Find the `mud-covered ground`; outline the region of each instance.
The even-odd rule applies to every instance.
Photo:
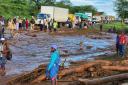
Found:
[[[55,33],[47,34],[49,33],[39,32],[24,32],[20,34],[18,32],[17,34],[14,38],[9,40],[10,46],[11,49],[13,53],[13,57],[12,61],[8,61],[6,65],[6,75],[2,77],[0,75],[0,85],[5,85],[2,83],[6,82],[4,80],[8,81],[8,78],[10,78],[15,75],[20,75],[20,74],[29,72],[35,68],[42,64],[47,64],[49,60],[50,52],[50,47],[52,44],[56,44],[58,47],[62,56],[62,60],[63,62],[66,58],[65,67],[69,67],[72,61],[73,62],[77,62],[83,60],[88,60],[92,59],[97,56],[111,54],[115,52],[115,34],[101,33],[99,33],[96,31],[93,33],[89,31],[88,32],[84,34],[84,33],[74,35],[75,32],[72,31],[73,35],[68,34],[64,32],[60,32],[56,34]],[[79,50],[80,46],[79,45],[80,42],[83,42],[83,50]],[[7,38],[11,35],[7,34],[6,35]],[[46,84],[41,84],[44,85],[48,85]],[[61,83],[60,85],[62,85]]]

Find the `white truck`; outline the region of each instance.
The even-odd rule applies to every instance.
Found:
[[[65,8],[56,7],[52,6],[41,6],[41,14],[40,12],[37,16],[37,21],[39,21],[41,19],[49,19],[49,20],[53,19],[58,22],[66,22],[68,18],[69,10]]]

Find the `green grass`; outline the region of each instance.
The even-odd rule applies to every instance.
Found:
[[[105,28],[107,30],[114,27],[116,28],[116,30],[128,29],[128,24],[126,24],[119,22],[112,22],[114,23],[104,24],[103,23],[103,28]]]

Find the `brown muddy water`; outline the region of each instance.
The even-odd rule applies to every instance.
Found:
[[[56,44],[57,45],[59,49],[61,54],[64,54],[63,50],[67,50],[69,54],[68,56],[64,57],[62,55],[62,61],[64,61],[66,59],[65,67],[66,66],[70,65],[70,62],[75,61],[79,61],[88,59],[92,59],[93,57],[101,55],[108,54],[112,53],[111,49],[113,45],[114,47],[115,41],[115,35],[113,34],[107,34],[111,36],[111,39],[92,39],[88,38],[85,36],[51,36],[45,33],[37,33],[37,37],[33,37],[26,35],[24,34],[26,33],[21,33],[16,39],[14,43],[12,40],[9,42],[13,42],[13,45],[10,46],[13,53],[13,57],[12,61],[8,61],[6,65],[6,68],[7,72],[6,76],[22,74],[23,73],[28,72],[39,66],[40,64],[44,64],[48,63],[50,57],[47,56],[50,56],[50,47],[52,44]],[[77,54],[79,48],[79,44],[82,40],[83,44],[84,50],[80,52]],[[88,49],[87,46],[91,46],[92,47]]]

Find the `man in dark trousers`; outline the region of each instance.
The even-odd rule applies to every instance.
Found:
[[[125,49],[126,41],[126,37],[124,33],[123,31],[119,37],[119,45],[120,45],[119,49],[119,53],[121,57],[124,57],[125,55]]]
[[[6,62],[7,60],[5,55],[4,57],[4,51],[5,53],[4,49],[5,45],[4,47],[5,38],[1,38],[0,41],[0,73],[3,77],[5,74],[5,67]]]
[[[100,24],[100,29],[101,33],[103,30],[103,26],[104,25]]]
[[[118,56],[119,54],[119,34],[117,34],[116,41],[116,50]]]

